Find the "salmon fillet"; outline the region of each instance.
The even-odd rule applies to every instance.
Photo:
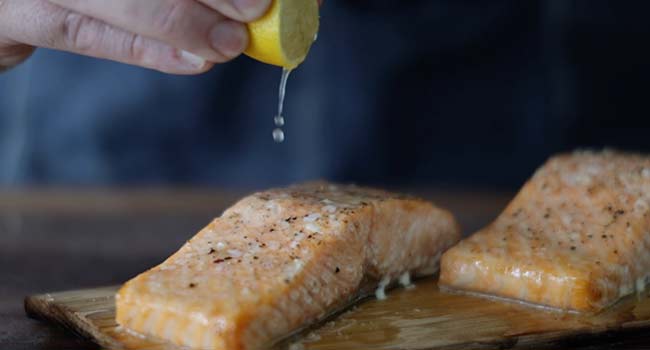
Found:
[[[554,157],[535,173],[501,215],[490,225],[464,240],[443,255],[441,265],[440,284],[447,287],[525,301],[557,308],[579,311],[596,312],[614,303],[623,296],[645,288],[650,270],[650,157],[606,151],[601,153],[581,152]]]
[[[317,183],[312,183],[257,193],[242,199],[207,226],[164,262],[129,281],[121,288],[116,297],[118,324],[132,331],[167,340],[178,345],[207,349],[254,349],[266,346],[327,315],[359,297],[365,280],[383,286],[397,279],[407,280],[405,273],[428,275],[437,271],[441,253],[459,240],[459,228],[451,214],[425,201],[373,189]]]

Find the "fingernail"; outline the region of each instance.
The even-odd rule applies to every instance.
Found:
[[[262,16],[267,10],[270,4],[271,0],[233,0],[234,5],[247,21],[251,21],[256,19]]]
[[[231,21],[223,21],[216,25],[211,32],[211,41],[214,49],[221,53],[229,59],[237,56],[245,50],[248,44],[248,32],[246,28],[242,23]]]
[[[206,63],[206,60],[201,57],[194,54],[190,52],[184,50],[180,50],[180,60],[184,63],[193,68],[195,68],[200,69],[204,67]]]

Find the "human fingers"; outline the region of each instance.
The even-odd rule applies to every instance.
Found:
[[[52,4],[43,0],[3,0],[0,12],[0,33],[15,42],[38,47],[44,47],[77,53],[84,55],[112,60],[154,69],[169,73],[182,74],[197,74],[207,70],[213,65],[204,59],[184,50],[176,48],[160,41],[129,32],[101,21]]]
[[[220,63],[230,60],[243,52],[248,44],[248,32],[244,24],[230,19],[218,12],[194,0],[48,0],[51,2],[68,9],[105,22],[129,32],[145,37],[156,39],[170,45],[193,53],[209,61]]]

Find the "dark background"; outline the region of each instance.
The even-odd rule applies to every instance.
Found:
[[[635,151],[650,151],[648,90],[650,53],[650,1],[591,1],[547,0],[542,1],[326,0],[322,12],[320,36],[306,62],[290,77],[286,104],[286,142],[276,145],[271,138],[280,70],[243,57],[197,77],[180,77],[42,49],[24,65],[0,76],[0,184],[7,186],[160,186],[263,187],[316,178],[393,186],[446,186],[470,188],[517,188],[550,154],[582,147],[611,147]]]

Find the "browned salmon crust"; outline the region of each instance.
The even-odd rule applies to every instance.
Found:
[[[117,294],[117,323],[136,332],[167,340],[178,345],[207,349],[252,349],[266,346],[300,328],[324,317],[336,307],[358,296],[362,281],[369,279],[386,283],[410,272],[416,275],[432,274],[437,271],[440,254],[459,239],[459,229],[452,215],[423,200],[371,189],[322,183],[314,183],[256,193],[243,199],[206,227],[163,263],[127,282]]]
[[[600,310],[633,291],[644,289],[650,272],[650,157],[605,151],[601,153],[581,152],[554,157],[538,170],[495,222],[446,252],[442,258],[440,284],[452,288],[494,295],[558,308],[592,312]]]

